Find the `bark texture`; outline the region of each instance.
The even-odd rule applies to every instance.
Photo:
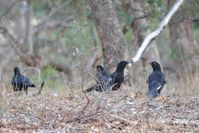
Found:
[[[190,19],[189,15],[191,15],[189,11],[184,7],[183,7],[176,13],[169,24],[169,29],[171,41],[171,46],[172,50],[171,52],[172,56],[171,56],[173,61],[172,64],[172,68],[176,71],[179,67],[184,61],[191,60],[194,55],[196,52],[196,44],[194,38],[193,40],[192,22]],[[190,67],[194,68],[196,64],[194,63],[196,63],[193,59],[191,63],[193,65]],[[168,0],[168,5],[170,6],[174,1],[175,0]],[[186,3],[184,5],[188,4],[188,1],[186,1]]]
[[[101,41],[102,49],[104,60],[104,65],[106,68],[110,68],[114,66],[120,61],[127,58],[127,49],[123,33],[122,32],[120,25],[117,18],[115,10],[113,6],[112,0],[90,0],[90,5],[92,10],[92,14],[94,19],[96,23],[96,27],[97,29],[98,35]]]

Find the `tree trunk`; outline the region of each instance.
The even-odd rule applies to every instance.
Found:
[[[99,38],[100,38],[101,42],[104,60],[104,65],[106,68],[110,68],[114,66],[120,61],[127,58],[127,49],[124,37],[116,15],[115,10],[113,7],[112,2],[112,0],[90,0],[90,5],[92,10],[92,14],[94,19],[96,22],[96,26]]]
[[[169,24],[169,29],[171,41],[171,43],[172,53],[171,51],[172,56],[171,56],[173,61],[171,66],[174,70],[174,71],[178,69],[179,67],[184,61],[191,60],[194,55],[196,51],[196,46],[194,38],[193,40],[192,21],[188,18],[190,18],[187,13],[190,12],[184,9],[186,8],[181,8],[174,16]],[[173,2],[173,0],[169,0],[167,5],[171,5]],[[195,66],[194,60],[192,60],[192,66],[190,67],[194,68]],[[184,3],[187,4],[187,3],[188,2]],[[183,15],[182,13],[183,11]],[[190,13],[189,15],[191,15]]]
[[[144,39],[147,35],[149,33],[150,33],[148,26],[149,27],[148,21],[145,12],[147,7],[145,5],[145,0],[131,0],[131,7],[133,11],[132,12],[134,18],[132,24],[132,26],[134,34],[133,39],[134,37],[133,44],[134,49],[137,49],[142,43]],[[143,55],[141,59],[142,59],[142,65],[145,69],[146,64],[151,61],[154,60],[160,62],[160,58],[158,49],[155,41],[153,41],[151,45],[147,48],[145,53]],[[133,51],[136,52],[136,51],[137,50]]]

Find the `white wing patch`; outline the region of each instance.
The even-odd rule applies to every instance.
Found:
[[[160,90],[162,86],[163,85],[161,85],[157,87],[157,90]]]

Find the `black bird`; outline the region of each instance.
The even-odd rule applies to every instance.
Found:
[[[14,69],[14,75],[12,79],[12,83],[11,81],[13,88],[13,90],[16,91],[20,91],[24,90],[26,93],[27,95],[28,87],[37,87],[32,83],[31,83],[30,79],[29,79],[21,74],[19,69],[20,68],[16,67]]]
[[[161,68],[158,62],[154,61],[149,63],[149,65],[150,63],[153,69],[153,71],[149,76],[147,81],[148,83],[148,88],[149,88],[148,92],[148,96],[152,98],[153,98],[159,95],[163,87],[166,82],[165,79],[165,75],[162,73]]]
[[[111,80],[112,86],[112,90],[118,90],[123,82],[124,80],[124,70],[126,66],[129,62],[125,61],[121,61],[117,66],[116,71],[115,69],[115,73],[114,71],[111,75],[112,82]]]
[[[104,66],[98,65],[97,68],[97,72],[96,76],[97,82],[97,86],[96,90],[101,91],[105,91],[105,92],[109,90],[110,90],[111,86],[110,82],[111,80],[111,78],[109,74],[103,67]]]
[[[97,66],[96,81],[96,85],[93,85],[95,86],[89,88],[86,90],[85,91],[85,92],[89,92],[93,90],[100,91],[100,92],[104,92],[104,91],[106,92],[110,90],[111,86],[111,81],[110,83],[111,79],[109,73],[102,67],[104,66],[99,65]]]

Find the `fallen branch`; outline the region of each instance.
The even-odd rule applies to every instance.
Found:
[[[85,96],[87,101],[86,104],[81,110],[82,113],[85,111],[88,106],[90,102],[90,100],[87,95],[86,95],[84,91],[83,86],[84,82],[83,84],[84,80],[82,77],[82,82],[81,86],[83,95]],[[82,70],[82,72],[83,72],[83,71]]]
[[[146,49],[147,47],[154,38],[157,37],[164,28],[167,25],[171,18],[174,14],[179,8],[182,4],[184,0],[176,0],[176,1],[168,13],[165,17],[161,22],[158,28],[159,29],[157,29],[153,32],[148,35],[147,36],[144,40],[137,52],[135,56],[132,58],[132,62],[134,63],[138,61],[140,61],[138,60],[142,57],[141,56]]]

